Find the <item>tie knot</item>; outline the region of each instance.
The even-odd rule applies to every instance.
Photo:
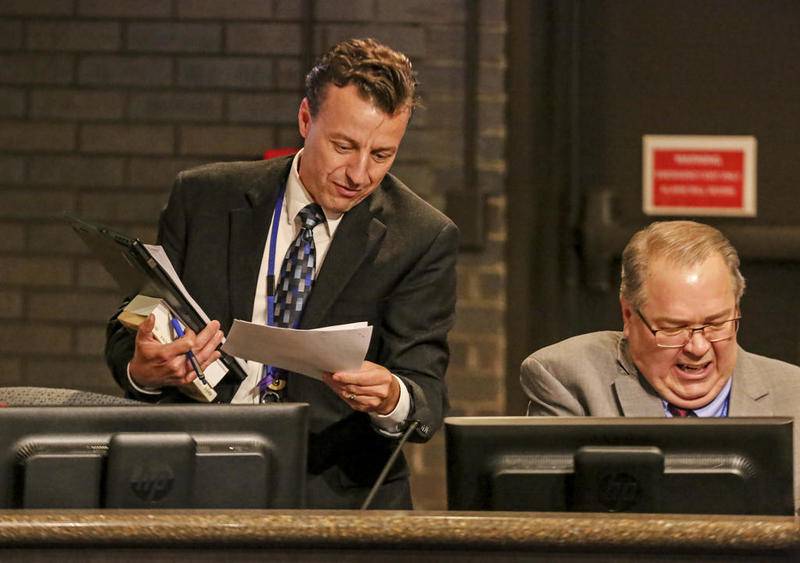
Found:
[[[321,207],[316,203],[311,203],[300,210],[298,214],[301,219],[301,227],[304,229],[312,229],[325,220],[325,217]]]
[[[674,405],[670,403],[667,406],[667,410],[676,418],[693,417],[697,417],[696,413],[692,410],[679,407]]]

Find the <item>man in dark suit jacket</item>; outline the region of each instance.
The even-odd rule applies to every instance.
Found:
[[[409,421],[420,422],[410,439],[425,442],[440,425],[448,402],[443,378],[449,358],[446,336],[454,321],[457,230],[451,221],[419,198],[389,173],[417,98],[411,65],[406,57],[372,40],[351,40],[340,43],[323,56],[307,78],[306,94],[298,113],[299,130],[306,143],[296,157],[257,162],[212,164],[179,174],[159,224],[159,238],[186,287],[214,321],[201,332],[164,346],[152,341],[152,321],[143,324],[134,338],[114,320],[110,325],[106,356],[116,379],[129,396],[151,401],[180,400],[174,387],[195,378],[183,355],[190,348],[204,367],[218,358],[217,346],[235,318],[254,320],[265,290],[262,278],[273,231],[270,227],[279,194],[284,192],[287,215],[298,198],[320,204],[327,224],[315,227],[313,238],[329,233],[328,241],[319,240],[321,263],[302,314],[299,328],[311,328],[367,320],[374,328],[367,356],[360,370],[330,374],[322,382],[296,374],[287,375],[282,400],[309,402],[311,411],[308,494],[309,507],[353,508],[359,506]],[[407,508],[411,506],[406,462],[400,459],[373,503],[376,507]],[[241,384],[230,374],[216,386],[220,401],[245,402],[258,391],[250,377]],[[286,229],[294,237],[301,227],[289,216]]]
[[[656,222],[634,235],[624,252],[620,299],[623,323],[623,332],[604,331],[576,336],[532,353],[522,364],[521,385],[529,398],[528,415],[631,417],[699,416],[704,417],[745,416],[800,416],[800,367],[744,351],[735,341],[740,320],[739,304],[745,287],[736,250],[719,231],[709,226],[688,221]],[[800,463],[795,462],[796,484],[800,486]],[[800,453],[800,432],[795,432],[795,451]]]

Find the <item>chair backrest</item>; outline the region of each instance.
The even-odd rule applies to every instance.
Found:
[[[125,398],[97,393],[63,388],[31,387],[0,387],[0,402],[10,407],[55,405],[72,406],[112,406],[116,405],[121,406],[142,405],[143,403]]]

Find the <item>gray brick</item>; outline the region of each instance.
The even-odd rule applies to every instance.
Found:
[[[505,43],[506,35],[503,31],[491,30],[483,30],[480,34],[480,52],[479,57],[481,63],[490,63],[498,65],[505,64]]]
[[[0,328],[0,352],[18,354],[41,354],[45,355],[62,354],[69,351],[71,340],[71,330],[67,327],[58,327],[41,324],[1,323]]]
[[[57,358],[39,358],[26,362],[23,373],[24,385],[33,386],[51,386],[55,384],[61,387],[120,396],[122,392],[117,386],[103,360],[99,357],[89,360],[78,358],[73,359]],[[57,383],[54,383],[54,374],[58,374]]]
[[[172,52],[184,52],[188,53],[205,52],[221,52],[222,40],[221,26],[216,24],[182,23],[162,23],[132,23],[128,29],[127,46],[131,51]]]
[[[177,11],[180,18],[193,19],[229,19],[238,20],[269,19],[272,15],[272,3],[267,0],[177,0]]]
[[[120,158],[106,158],[71,156],[61,157],[32,157],[29,162],[29,180],[31,184],[50,186],[85,186],[94,187],[123,185],[124,161]]]
[[[64,212],[74,212],[74,195],[58,192],[27,191],[4,191],[3,196],[3,204],[0,208],[0,217],[9,218],[19,218],[27,220],[34,218],[47,218],[60,215]]]
[[[180,86],[189,87],[210,87],[259,89],[271,86],[272,80],[272,62],[261,58],[260,59],[227,57],[221,58],[183,59],[178,61],[178,82]]]
[[[166,190],[170,188],[178,172],[194,167],[204,162],[198,159],[152,158],[133,158],[130,162],[130,176],[129,183],[131,187],[160,188]]]
[[[82,16],[103,17],[134,18],[138,19],[150,17],[167,17],[171,15],[171,0],[115,0],[111,3],[107,0],[79,0],[78,7],[78,15]]]
[[[429,194],[433,192],[435,184],[435,176],[429,167],[417,164],[411,165],[402,165],[395,163],[390,171],[396,175],[413,190],[420,195]]]
[[[72,120],[95,119],[119,119],[124,116],[125,96],[122,92],[70,89],[68,90],[40,90],[31,92],[31,115],[35,118],[62,118]]]
[[[497,65],[482,64],[479,70],[478,91],[479,95],[501,95],[505,93],[505,72],[503,68]]]
[[[424,28],[418,24],[376,25],[366,26],[362,24],[328,24],[323,29],[325,38],[323,42],[327,47],[346,39],[354,37],[372,37],[396,50],[403,52],[414,61],[414,59],[425,56],[427,52]]]
[[[229,98],[229,121],[236,122],[297,124],[297,113],[301,99],[301,95],[293,94],[267,93],[269,94],[246,94],[240,95],[232,94]]]
[[[219,155],[255,158],[266,149],[274,146],[274,133],[272,129],[267,127],[187,127],[182,128],[180,136],[181,137],[180,150],[181,154],[194,155]]]
[[[478,108],[478,127],[482,130],[505,127],[505,119],[506,103],[501,100],[496,101],[492,100],[480,100]]]
[[[0,49],[6,50],[17,49],[21,47],[23,38],[22,25],[22,21],[0,21]]]
[[[70,260],[61,258],[17,257],[2,256],[0,260],[0,270],[4,272],[4,285],[54,286],[64,286],[70,284],[72,276],[72,265]]]
[[[478,278],[479,282],[479,291],[484,298],[493,299],[501,299],[504,297],[506,289],[506,276],[501,272],[486,271],[480,274]]]
[[[67,254],[80,255],[89,255],[89,250],[83,242],[64,220],[55,223],[33,224],[28,226],[29,233],[28,244],[28,249],[33,252],[54,254],[62,257]]]
[[[223,100],[221,95],[177,92],[170,92],[166,93],[150,93],[131,96],[130,107],[130,116],[136,120],[193,121],[218,121],[222,119]]]
[[[436,165],[433,169],[436,179],[437,191],[446,192],[463,190],[465,185],[464,171],[460,159],[454,162],[448,163],[440,167]]]
[[[173,128],[169,126],[143,125],[86,125],[81,129],[80,140],[81,152],[135,154],[168,154],[172,153],[174,142]]]
[[[465,415],[476,416],[488,414],[484,412],[475,412],[476,404],[482,401],[493,400],[497,397],[502,397],[502,387],[498,380],[479,370],[460,374],[456,377],[448,378],[448,386],[452,395],[458,397],[463,404],[459,407],[465,409],[463,413]]]
[[[96,327],[92,327],[82,328],[77,331],[77,352],[82,355],[93,355],[97,356],[102,355],[105,345],[105,329],[103,325]]]
[[[83,58],[79,63],[78,76],[80,84],[100,85],[104,84],[129,86],[134,87],[164,86],[172,84],[172,62],[167,58],[136,56],[131,57],[109,56],[97,56]]]
[[[412,119],[412,123],[419,117],[424,117],[424,121],[428,121],[434,124],[437,128],[446,129],[455,129],[460,130],[464,124],[464,99],[444,99],[440,96],[426,96],[427,84],[423,82],[420,89],[422,93],[424,106],[419,112],[419,116],[416,112]]]
[[[315,4],[315,18],[319,21],[354,21],[369,22],[374,21],[375,17],[373,0],[350,0],[346,2],[342,2],[338,0],[318,0]]]
[[[92,260],[79,263],[78,269],[78,286],[81,287],[96,289],[105,289],[116,290],[118,286],[111,276],[98,261]]]
[[[0,122],[0,149],[12,151],[62,151],[75,149],[75,126],[71,124],[56,124],[10,121]]]
[[[416,155],[423,155],[429,160],[439,158],[447,160],[460,156],[463,152],[463,146],[464,140],[462,135],[455,135],[451,132],[439,130],[411,130],[406,133],[401,150],[405,156]]]
[[[426,36],[429,59],[463,59],[465,55],[465,33],[464,26],[460,25],[433,25],[426,28]]]
[[[295,0],[273,0],[274,4],[274,19],[279,20],[298,20],[302,18],[302,3]]]
[[[80,195],[79,207],[80,215],[88,219],[106,223],[117,221],[134,222],[155,221],[166,202],[166,197],[160,194],[132,193],[100,193],[84,194]]]
[[[22,316],[23,306],[23,297],[21,291],[0,291],[0,318],[7,319],[19,318]]]
[[[275,144],[271,147],[267,148],[281,148],[290,147],[299,148],[303,146],[303,140],[300,135],[296,125],[290,126],[282,126],[277,129]]]
[[[19,251],[23,250],[25,242],[24,235],[25,235],[23,225],[18,223],[0,223],[0,250],[5,251]]]
[[[302,53],[301,41],[302,37],[300,25],[294,24],[227,24],[226,29],[226,52],[242,54],[295,55]]]
[[[477,183],[482,193],[489,194],[499,194],[505,192],[505,178],[504,174],[494,170],[488,171],[479,169],[478,178]]]
[[[505,143],[505,138],[483,134],[479,136],[477,145],[478,159],[483,162],[493,162],[502,161],[504,157]]]
[[[506,0],[481,0],[480,21],[483,24],[504,24],[506,20]]]
[[[306,72],[301,68],[299,60],[286,58],[282,58],[276,61],[276,71],[275,88],[282,90],[287,90],[300,92],[303,88],[304,79]]]
[[[0,155],[0,184],[17,184],[22,183],[24,176],[24,162],[22,158],[3,155]]]
[[[96,321],[101,322],[107,320],[119,306],[119,299],[111,294],[99,294],[83,292],[79,293],[37,293],[30,296],[29,305],[29,312],[32,319],[39,320],[62,321]]]
[[[27,42],[29,48],[33,50],[56,51],[115,51],[120,47],[121,41],[119,24],[103,22],[31,22],[28,27]]]
[[[377,0],[377,21],[406,22],[449,23],[464,22],[466,13],[464,0]]]
[[[23,54],[25,55],[10,55],[0,56],[0,83],[11,84],[65,84],[71,82],[73,78],[73,56],[35,54],[37,55]]]
[[[25,93],[23,89],[7,88],[0,88],[0,117],[23,117],[25,113]]]
[[[22,363],[19,359],[13,358],[4,358],[0,357],[0,385],[5,386],[17,386],[22,384]]]
[[[419,64],[414,66],[419,74],[419,78],[426,96],[433,94],[450,94],[459,97],[463,97],[465,79],[463,66],[459,63],[451,64]]]
[[[71,15],[73,12],[73,0],[3,0],[0,4],[0,15],[45,15],[49,16],[60,15]]]

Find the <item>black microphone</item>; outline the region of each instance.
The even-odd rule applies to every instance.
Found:
[[[384,466],[379,476],[375,482],[360,509],[365,511],[369,507],[375,496],[387,477],[399,454],[404,444],[419,424],[418,420],[412,420],[396,446],[390,457]]]

